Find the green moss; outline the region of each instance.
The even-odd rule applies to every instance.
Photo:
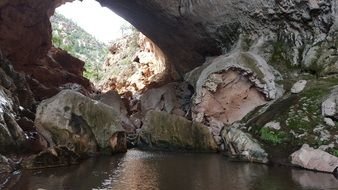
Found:
[[[273,131],[267,128],[263,127],[262,127],[259,132],[260,134],[260,139],[262,139],[262,140],[273,144],[274,145],[280,144],[282,143],[285,136],[285,133],[281,131]]]
[[[330,153],[335,156],[338,157],[338,149],[336,149],[334,148]]]

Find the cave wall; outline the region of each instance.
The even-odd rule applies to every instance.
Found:
[[[202,64],[206,56],[213,56],[223,54],[233,50],[241,37],[247,42],[251,44],[258,43],[259,39],[263,38],[266,43],[262,54],[270,54],[265,58],[269,58],[275,49],[282,48],[282,51],[287,54],[285,58],[285,64],[291,64],[296,65],[307,64],[313,60],[305,60],[319,49],[327,49],[329,45],[323,45],[325,39],[331,31],[337,29],[332,29],[337,19],[337,1],[333,0],[305,0],[301,1],[293,0],[262,0],[246,1],[230,0],[226,1],[222,0],[170,0],[166,1],[154,0],[97,0],[104,6],[108,7],[137,27],[142,32],[155,42],[164,52],[170,65],[174,65],[178,72],[182,74]],[[313,51],[313,46],[321,46]],[[325,57],[335,56],[333,53]],[[337,38],[332,33],[331,38]],[[333,51],[337,52],[336,47]]]
[[[302,65],[306,70],[323,70],[327,73],[337,73],[337,30],[338,6],[336,0],[305,0],[301,1],[293,0],[265,0],[243,1],[231,0],[227,1],[219,0],[208,1],[194,0],[170,0],[166,1],[154,0],[97,0],[104,6],[108,7],[131,23],[160,47],[166,58],[167,64],[181,75],[204,63],[206,56],[216,56],[227,53],[239,46],[244,51],[253,46],[270,64],[276,62],[287,65]],[[4,55],[11,60],[16,70],[32,74],[35,68],[47,70],[51,67],[45,64],[46,56],[51,48],[51,28],[49,19],[56,7],[70,0],[15,0],[11,1],[6,0],[0,2],[0,47]],[[89,82],[78,76],[83,85],[89,88]],[[64,77],[64,73],[58,73],[59,77]],[[67,80],[60,83],[72,82],[72,80]]]

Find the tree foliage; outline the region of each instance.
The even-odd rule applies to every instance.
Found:
[[[85,70],[84,76],[94,82],[99,81],[102,77],[102,73],[101,69],[104,62],[108,54],[108,45],[101,42],[80,27],[71,20],[66,18],[62,14],[55,13],[51,18],[51,20],[53,31],[52,41],[54,46],[62,49],[66,51],[72,55],[82,60],[86,63],[85,66],[86,72]]]

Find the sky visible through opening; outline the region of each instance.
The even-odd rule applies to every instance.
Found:
[[[120,29],[122,25],[128,24],[129,23],[117,15],[109,9],[100,5],[97,1],[93,0],[87,0],[79,1],[77,0],[71,3],[67,3],[57,8],[56,11],[57,12],[72,20],[89,33],[91,34],[99,40],[106,43],[107,43],[122,36],[122,34]]]

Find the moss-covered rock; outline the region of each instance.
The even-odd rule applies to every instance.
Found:
[[[327,98],[338,83],[336,78],[324,78],[326,79],[310,80],[304,90],[298,94],[287,94],[280,99],[270,104],[268,108],[262,109],[259,111],[255,110],[251,115],[242,120],[242,123],[246,123],[245,126],[246,130],[250,133],[263,144],[263,148],[269,153],[269,159],[276,162],[289,163],[288,159],[290,154],[300,148],[304,144],[308,144],[313,147],[317,148],[321,145],[335,144],[337,148],[337,144],[335,135],[338,135],[337,126],[333,127],[325,124],[321,109],[323,103]],[[280,129],[279,130],[264,128],[265,125],[272,121],[280,123]]]
[[[182,117],[176,115],[172,115],[165,112],[149,111],[146,115],[144,120],[144,124],[142,129],[140,133],[140,140],[139,144],[148,146],[151,148],[177,150],[202,151],[217,151],[218,147],[215,142],[208,128],[201,124],[190,121]]]

